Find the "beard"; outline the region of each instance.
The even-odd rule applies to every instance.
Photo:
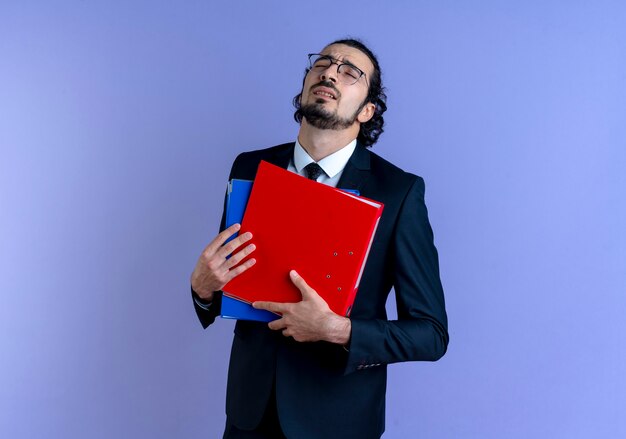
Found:
[[[300,111],[302,115],[307,121],[312,126],[319,129],[330,130],[340,130],[348,128],[355,123],[362,107],[358,109],[349,117],[341,117],[334,112],[328,111],[324,106],[324,100],[319,100],[321,101],[305,104],[300,107]]]

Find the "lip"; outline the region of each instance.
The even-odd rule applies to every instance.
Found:
[[[321,86],[319,86],[314,88],[311,92],[311,93],[317,97],[319,97],[336,100],[337,98],[335,91],[329,88]],[[323,93],[327,93],[331,96],[327,96],[327,95]]]

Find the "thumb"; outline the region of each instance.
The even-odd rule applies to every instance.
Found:
[[[291,270],[289,274],[292,282],[300,290],[303,299],[309,299],[318,296],[318,295],[306,282],[295,270]]]

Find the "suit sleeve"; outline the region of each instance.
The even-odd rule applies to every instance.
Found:
[[[447,318],[442,287],[439,274],[438,254],[434,245],[433,236],[424,199],[425,182],[418,176],[409,191],[400,209],[393,235],[392,249],[394,260],[394,286],[398,311],[398,320],[393,321],[381,320],[352,319],[352,333],[345,373],[397,362],[410,361],[436,361],[445,354],[449,338],[447,330]]]

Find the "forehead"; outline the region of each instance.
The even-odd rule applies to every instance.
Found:
[[[326,47],[322,50],[321,54],[325,55],[329,55],[338,60],[351,63],[365,72],[369,76],[372,74],[374,67],[371,61],[367,55],[358,49],[342,44],[334,44]]]

